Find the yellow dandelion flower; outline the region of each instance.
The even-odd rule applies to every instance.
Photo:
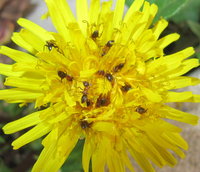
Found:
[[[160,39],[160,35],[168,24],[166,20],[161,19],[152,27],[152,21],[157,12],[157,6],[141,0],[136,0],[123,18],[124,0],[118,0],[115,8],[111,11],[112,1],[107,1],[100,4],[100,0],[91,0],[89,8],[86,0],[76,0],[77,13],[75,18],[65,0],[45,0],[48,7],[48,13],[58,33],[49,32],[28,20],[20,18],[17,23],[24,28],[18,33],[14,33],[12,39],[17,44],[29,52],[27,53],[1,46],[0,53],[8,56],[17,62],[11,65],[0,64],[0,73],[7,76],[5,84],[13,88],[0,91],[0,99],[12,103],[21,103],[21,106],[31,102],[35,102],[35,108],[46,107],[46,109],[37,111],[13,122],[9,123],[2,128],[6,134],[11,134],[29,127],[34,127],[11,143],[13,148],[17,149],[45,135],[42,144],[44,148],[33,168],[32,172],[56,172],[63,164],[79,139],[85,139],[82,158],[83,168],[85,172],[89,171],[90,159],[93,172],[103,172],[106,166],[112,172],[124,172],[126,168],[134,171],[130,159],[130,154],[145,172],[154,172],[151,162],[160,167],[167,165],[174,166],[177,162],[171,151],[175,152],[181,159],[185,156],[182,149],[188,149],[187,143],[180,135],[181,129],[165,121],[166,118],[194,125],[198,122],[197,116],[171,108],[165,104],[171,102],[200,102],[200,95],[196,95],[191,92],[175,92],[170,90],[198,84],[200,80],[196,78],[181,76],[193,68],[199,66],[198,59],[186,59],[194,53],[194,49],[190,47],[176,53],[168,55],[164,54],[163,49],[180,37],[176,32]]]

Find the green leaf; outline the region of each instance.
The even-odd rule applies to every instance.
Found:
[[[0,101],[0,109],[4,112],[6,112],[9,116],[13,118],[14,117],[20,114],[21,114],[24,109],[24,107],[20,108],[19,105],[20,104],[8,104],[2,101]]]
[[[200,63],[200,52],[196,52],[196,55],[199,60]],[[200,48],[200,47],[199,46],[199,48]]]
[[[41,143],[42,142],[42,138],[39,139],[34,141],[29,144],[29,146],[33,149],[31,150],[37,151],[41,151],[43,147]]]
[[[3,162],[3,161],[0,160],[0,171],[3,172],[11,172],[11,168],[10,170]]]
[[[0,144],[3,143],[5,143],[5,139],[1,136],[0,137]]]
[[[196,22],[192,21],[187,21],[188,25],[195,35],[200,39],[200,24]]]
[[[188,0],[188,1],[184,7],[175,15],[171,18],[175,23],[185,22],[186,20],[190,20],[198,22],[200,18],[200,0]]]
[[[83,148],[84,140],[79,140],[79,141],[72,152],[71,153],[66,162],[61,169],[61,172],[83,172],[82,165],[82,152]]]
[[[197,53],[197,56],[200,60],[200,53]]]
[[[134,0],[126,0],[125,2],[128,7],[130,7]]]
[[[177,13],[180,9],[184,7],[184,6],[188,0],[146,0],[152,4],[153,3],[155,3],[158,7],[158,12],[155,18],[154,22],[155,22],[161,18],[159,17],[162,17],[166,19],[168,19]],[[127,7],[128,6],[130,6],[134,0],[126,0]]]

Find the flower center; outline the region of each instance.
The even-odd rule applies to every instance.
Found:
[[[103,114],[115,112],[122,115],[115,118],[120,118],[124,119],[123,113],[132,115],[133,111],[139,115],[145,115],[147,110],[142,104],[139,93],[140,92],[139,87],[141,80],[143,76],[142,72],[144,71],[142,63],[140,64],[136,64],[135,55],[128,50],[127,46],[123,46],[116,42],[114,38],[103,41],[103,37],[101,40],[101,33],[97,30],[93,30],[88,38],[83,38],[78,45],[73,45],[73,43],[66,43],[60,36],[54,35],[56,40],[48,40],[44,46],[47,47],[43,55],[47,54],[43,57],[41,54],[41,58],[47,57],[46,63],[53,65],[53,67],[49,67],[49,71],[48,80],[50,80],[50,89],[49,94],[53,92],[53,95],[45,95],[50,98],[48,102],[57,103],[60,101],[65,101],[68,106],[78,110],[78,122],[82,129],[90,128],[94,121]],[[130,101],[134,101],[134,98],[137,102],[135,106],[131,105],[123,108],[124,104]],[[125,109],[126,112],[121,111],[117,109]],[[52,70],[55,70],[54,75],[52,75]],[[114,120],[114,118],[110,118],[110,120]],[[114,109],[114,112],[110,111]]]

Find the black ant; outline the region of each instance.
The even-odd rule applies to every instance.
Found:
[[[52,51],[53,48],[56,48],[57,50],[57,52],[61,53],[59,54],[64,54],[62,50],[56,45],[56,41],[54,40],[49,40],[48,42],[47,40],[45,46],[47,47],[49,51]]]
[[[103,47],[101,56],[103,56],[107,54],[107,53],[113,45],[114,44],[114,40],[109,40],[111,41],[108,41],[104,47]]]
[[[84,87],[87,87],[88,88],[90,84],[88,83],[90,82],[84,81],[83,82]]]
[[[98,75],[105,76],[105,71],[103,70],[99,70],[95,73]]]
[[[105,71],[104,70],[100,70],[96,72],[96,74],[102,76],[106,77],[107,80],[111,82],[113,82],[113,78],[114,79],[112,74],[110,73],[105,73]]]
[[[46,41],[46,45],[45,45],[48,49],[50,52],[53,48],[53,47],[58,49],[60,47],[57,46],[55,41],[53,40],[48,40],[50,41]]]
[[[80,121],[80,125],[82,129],[86,129],[91,127],[92,123],[93,122],[89,123],[86,121]]]
[[[102,106],[106,106],[110,104],[110,100],[109,96],[107,96],[100,94],[100,96],[98,98],[96,102],[96,106],[97,108]]]
[[[113,72],[116,72],[114,73],[118,72],[124,67],[124,63],[120,63],[120,64],[116,66],[113,68]]]
[[[99,37],[99,32],[100,31],[96,30],[92,33],[91,37],[93,40],[97,40],[95,39]]]
[[[87,93],[88,95],[89,86],[90,86],[89,82],[85,81],[83,81],[83,84],[85,88],[84,89],[82,92],[83,94],[81,98],[81,103],[85,103],[86,101],[87,107],[91,105],[92,103],[88,98]]]
[[[73,77],[62,71],[58,71],[58,75],[61,79],[62,81],[65,77],[68,81],[73,81]]]
[[[67,74],[66,73],[62,71],[58,71],[58,75],[61,79],[61,80],[65,78]]]
[[[113,46],[114,42],[114,40],[111,40],[107,42],[105,46],[109,48],[111,48]]]
[[[141,114],[145,113],[147,110],[140,106],[139,105],[136,109],[136,113],[137,112]]]
[[[112,74],[108,73],[106,73],[105,76],[106,77],[108,81],[112,82],[114,78],[113,78]]]
[[[132,88],[131,85],[130,85],[126,83],[125,85],[121,87],[121,89],[123,92],[127,92]]]

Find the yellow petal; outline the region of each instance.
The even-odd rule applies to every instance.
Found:
[[[51,145],[55,145],[55,142],[56,144],[58,137],[59,139],[59,131],[62,132],[65,130],[61,129],[60,131],[60,128],[56,127],[55,129],[55,127],[51,130],[52,131],[48,133],[46,137],[42,140],[42,146],[43,144],[45,150],[45,148],[49,148]],[[41,157],[40,155],[39,159]],[[53,144],[50,144],[51,143]],[[38,164],[38,161],[37,162]]]
[[[166,102],[185,102],[185,101],[193,96],[192,92],[189,91],[185,92],[176,92],[168,91],[165,101]]]
[[[11,58],[15,61],[18,62],[28,62],[35,61],[36,59],[35,57],[31,55],[24,52],[13,49],[10,48],[5,46],[1,46],[0,49],[0,53],[10,57]]]
[[[52,124],[53,123],[57,123],[64,120],[68,117],[70,116],[68,115],[69,113],[64,112],[59,114],[57,115],[59,116],[56,116],[52,119],[48,121],[48,122]]]
[[[185,87],[195,85],[200,84],[200,79],[192,77],[180,76],[181,77],[177,77],[168,81],[166,81],[166,85],[165,88],[169,90],[172,89],[176,89]]]
[[[168,137],[168,141],[172,142],[171,143],[176,145],[180,147],[185,150],[188,150],[188,143],[181,137],[179,133],[172,133],[168,132],[170,133],[165,134],[167,133],[164,134]]]
[[[67,2],[65,1],[67,0],[56,0],[55,3],[55,5],[59,8],[59,12],[61,16],[62,14],[62,18],[63,18],[66,25],[66,27],[69,23],[76,22],[76,20],[73,13],[72,12]],[[47,2],[49,0],[45,1]]]
[[[19,25],[25,28],[31,32],[31,33],[35,35],[40,39],[43,41],[49,40],[53,40],[54,38],[50,33],[38,25],[24,18],[20,18],[17,22]]]
[[[154,35],[156,39],[158,39],[160,35],[163,31],[168,25],[168,22],[164,19],[160,19],[162,20],[159,20],[155,26],[153,28]]]
[[[114,11],[113,24],[113,28],[119,28],[120,26],[121,21],[122,23],[122,18],[124,10],[124,8],[125,0],[118,0],[116,3],[115,10]]]
[[[125,24],[132,16],[136,11],[139,11],[143,4],[144,0],[135,0],[130,7],[128,11],[125,16],[124,20]]]
[[[8,86],[11,86],[20,88],[28,90],[42,91],[47,90],[48,86],[47,87],[46,82],[45,80],[33,79],[23,78],[13,77],[9,77],[7,78],[6,79],[6,80],[4,84]]]
[[[108,149],[109,150],[105,153],[108,154],[107,157],[107,162],[109,170],[115,172],[115,171],[119,172],[123,172],[125,171],[125,167],[122,160],[120,159],[122,158],[118,153],[117,151],[111,149],[113,148],[109,146]],[[110,156],[109,154],[110,152]]]
[[[14,133],[16,132],[24,129],[35,125],[41,122],[41,119],[39,117],[40,111],[36,112],[35,112],[19,119],[9,123],[4,126],[3,129],[5,134],[9,134]]]
[[[116,129],[114,124],[109,122],[96,122],[92,127],[94,130],[99,131],[105,132],[109,134],[113,134],[112,135],[116,134]]]
[[[158,135],[162,135],[162,133],[166,132],[166,128],[168,132],[174,132],[179,133],[183,130],[182,129],[174,125],[169,123],[164,120],[159,119],[159,120],[154,121],[153,123],[149,123],[144,126],[139,127],[142,131],[142,129],[146,131],[144,132],[147,132],[149,137],[152,137],[150,136],[154,137],[157,132]],[[159,111],[160,114],[163,114],[164,117],[164,114],[161,110],[161,112]],[[148,118],[145,122],[147,123],[148,122]],[[156,127],[156,128],[154,127],[155,125]],[[156,140],[155,138],[154,140]]]
[[[32,45],[28,43],[21,37],[19,33],[13,33],[13,34],[12,38],[11,38],[13,42],[14,42],[21,47],[28,51],[32,54],[35,54],[36,52],[36,51],[32,46]]]
[[[72,96],[69,95],[68,91],[66,91],[64,92],[65,98],[67,105],[71,107],[76,105],[76,103],[73,99]]]
[[[126,44],[129,39],[131,39],[132,35],[137,31],[138,27],[140,27],[141,23],[135,22],[133,21],[139,21],[141,19],[142,15],[142,13],[136,12],[135,12],[130,19],[130,21],[126,22],[129,24],[124,25],[126,26],[121,28],[121,32],[125,34],[117,39],[119,39],[118,43],[119,41],[120,43],[121,44]],[[133,49],[135,49],[135,44],[132,44],[128,46],[133,46],[128,48],[135,50]]]
[[[149,2],[145,1],[143,6],[142,11],[143,15],[140,21],[142,24],[143,22],[146,30],[148,26],[149,28],[150,23],[148,23],[152,21],[150,20],[149,20],[151,13],[150,15],[151,11],[151,7]]]
[[[100,0],[91,0],[89,12],[90,22],[92,24],[97,24],[98,20],[98,16],[100,15],[98,15],[100,11]]]
[[[1,71],[0,69],[0,74],[7,76],[17,76],[15,77],[20,76],[24,73],[22,72],[13,72],[12,68],[13,70],[13,66],[12,65],[4,64],[0,63],[0,67]]]
[[[190,47],[189,47],[185,49],[173,54],[165,56],[150,62],[150,63],[147,64],[147,73],[151,73],[155,72],[155,74],[157,74],[160,67],[161,68],[162,66],[166,66],[167,70],[166,69],[162,71],[162,74],[164,74],[169,71],[178,68],[178,66],[180,66],[182,61],[193,54],[194,54],[194,48]]]
[[[19,33],[19,36],[30,45],[37,51],[39,52],[44,50],[44,45],[45,47],[46,42],[45,42],[38,37],[34,34],[28,30],[24,29],[21,29]]]
[[[168,131],[162,132],[162,135],[158,135],[155,129],[155,132],[151,133],[153,132],[150,133],[148,130],[147,132],[149,132],[148,136],[153,140],[156,141],[156,145],[157,144],[161,147],[165,149],[170,149],[176,153],[178,155],[183,158],[184,158],[185,155],[184,154],[177,146],[168,141],[168,140],[165,135],[169,135],[167,134],[170,133],[168,134],[173,133]],[[172,165],[174,164],[169,164]],[[166,131],[166,128],[165,129]]]
[[[143,87],[142,90],[143,94],[151,101],[154,102],[158,102],[162,101],[162,97],[155,91],[153,91],[150,89]]]
[[[170,55],[165,56],[168,62],[170,61],[174,61],[173,62],[177,60],[181,61],[194,54],[195,52],[193,47],[189,47],[187,48],[186,48],[176,53],[174,53]]]
[[[6,101],[11,103],[12,102],[14,103],[19,102],[30,101],[28,102],[32,101],[38,97],[42,96],[43,95],[42,93],[27,91],[16,88],[11,88],[13,89],[0,90],[0,100],[6,100]]]
[[[91,77],[92,76],[96,73],[96,69],[90,69],[86,70],[80,71],[80,77],[87,78]]]
[[[163,167],[166,163],[163,159],[161,155],[161,152],[158,152],[158,151],[155,147],[147,137],[141,137],[143,138],[138,138],[138,144],[142,146],[143,152],[146,157],[147,157],[154,163],[158,166],[161,167]]]
[[[158,10],[158,6],[155,4],[151,4],[150,8],[150,12],[147,26],[148,29],[151,25],[153,20],[156,15]]]
[[[187,99],[187,102],[191,102],[198,103],[200,102],[200,95],[193,94],[193,96],[191,98]]]
[[[198,116],[193,115],[189,113],[183,112],[167,106],[165,106],[163,110],[161,112],[165,117],[166,118],[182,122],[190,124],[195,125],[198,123]]]
[[[28,143],[33,141],[43,136],[49,132],[51,130],[52,126],[51,126],[46,123],[42,123],[44,122],[41,123],[37,125],[33,128],[18,138],[13,142],[12,143],[13,149],[17,149],[23,146]]]
[[[169,166],[174,167],[177,163],[177,161],[171,153],[167,150],[165,149],[167,148],[162,148],[161,146],[155,145],[154,145],[159,152],[161,152],[161,155],[166,162]]]
[[[87,22],[89,21],[88,18],[88,5],[87,0],[76,0],[76,6],[77,16],[77,20],[82,31],[84,35],[86,35],[87,29]]]
[[[98,147],[92,155],[92,171],[103,172],[104,172],[105,164],[106,161],[105,156],[105,152],[106,152],[104,148],[105,146],[105,144],[103,148],[102,144],[104,143],[101,143],[101,147]]]
[[[157,43],[158,47],[162,48],[163,49],[173,42],[178,40],[180,37],[180,35],[176,33],[172,33],[174,34],[170,34],[158,40]]]
[[[92,149],[91,146],[92,148],[92,143],[90,138],[86,138],[85,140],[82,156],[82,161],[84,172],[88,172],[89,170],[89,166],[92,153]]]
[[[112,22],[109,22],[113,20],[113,12],[111,12],[112,1],[106,1],[101,4],[101,12],[99,16],[99,24],[104,23],[105,26],[107,26],[103,28],[103,32],[101,36],[102,40],[103,41],[101,42],[106,44],[111,37],[111,35],[113,32]]]
[[[13,64],[13,71],[16,72],[22,71],[27,72],[31,72],[35,73],[39,75],[40,75],[44,74],[40,72],[42,71],[36,70],[38,69],[38,65],[39,65],[38,61],[34,61],[36,62],[22,62]],[[30,77],[33,75],[29,74],[29,78]],[[42,77],[37,77],[40,78]]]
[[[134,159],[140,166],[144,171],[145,172],[155,172],[154,168],[152,166],[145,156],[143,154],[139,153],[135,150],[133,148],[129,147],[129,150]]]
[[[44,148],[40,154],[39,158],[37,160],[32,169],[32,172],[41,172],[42,169],[43,172],[47,172],[48,171],[44,171],[44,164],[45,164],[50,161],[49,160],[51,157],[53,153],[54,155],[56,148],[56,142],[51,142],[51,144],[47,147]]]
[[[86,56],[85,43],[85,38],[79,27],[77,23],[70,23],[68,26],[68,31],[70,35],[70,40],[71,38],[72,42],[77,49],[78,50],[81,51],[82,55],[85,56]],[[73,53],[75,54],[73,55],[75,55],[76,52],[77,54],[77,51]]]
[[[58,136],[60,137],[59,140],[57,140],[56,150],[50,153],[52,154],[48,155],[50,156],[48,159],[48,163],[46,163],[46,159],[44,159],[43,163],[41,160],[40,164],[41,164],[40,168],[38,168],[41,172],[41,170],[45,172],[57,172],[61,167],[75,146],[78,140],[78,136],[77,133],[73,135],[68,133],[63,133],[65,134]],[[48,143],[48,147],[49,146],[53,143]],[[37,160],[40,161],[40,159]]]
[[[182,75],[186,73],[192,69],[199,66],[199,60],[197,59],[187,59],[189,60],[185,60],[180,67],[176,69],[176,71],[169,75],[170,78]]]
[[[125,153],[127,152],[123,152],[122,155],[119,155],[123,157],[122,158],[124,162],[124,163],[128,169],[132,172],[136,172],[135,171],[131,162],[129,159],[129,156]]]
[[[67,22],[67,19],[71,19],[71,17],[67,16],[63,16],[63,14],[62,13],[63,11],[65,15],[67,13],[69,12],[68,9],[70,8],[64,8],[68,6],[66,3],[66,1],[62,0],[55,0],[57,1],[53,0],[45,0],[46,4],[47,4],[50,16],[54,25],[57,30],[62,36],[66,41],[67,42],[69,41],[69,37],[67,27],[68,22],[67,24],[66,20]],[[60,11],[62,10],[62,12]]]

